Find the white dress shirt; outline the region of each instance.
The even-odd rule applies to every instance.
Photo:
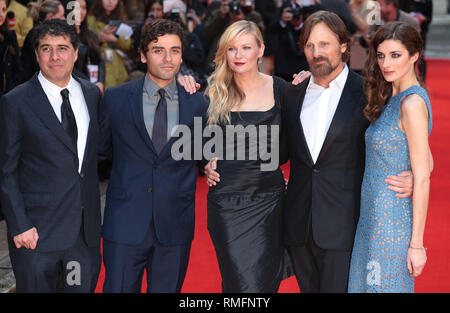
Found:
[[[313,161],[316,163],[318,157],[335,113],[347,79],[349,71],[345,63],[344,68],[338,76],[334,80],[330,82],[329,87],[325,88],[319,85],[314,82],[314,78],[312,75],[308,84],[300,116],[301,123],[309,150]]]
[[[78,171],[81,172],[82,163],[86,146],[87,137],[90,118],[87,106],[81,86],[72,76],[66,87],[62,88],[52,83],[43,76],[41,71],[38,76],[38,79],[59,121],[61,122],[61,109],[62,101],[61,90],[65,89],[65,88],[69,90],[69,99],[75,118],[78,132],[77,145],[77,151],[79,163]]]

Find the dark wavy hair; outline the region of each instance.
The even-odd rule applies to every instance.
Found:
[[[421,36],[414,27],[407,23],[403,22],[391,22],[384,25],[377,30],[372,39],[370,45],[368,58],[365,67],[365,76],[364,89],[367,96],[368,103],[364,109],[364,115],[370,122],[374,122],[380,115],[387,102],[392,95],[392,83],[386,81],[379,67],[377,60],[377,49],[380,44],[386,40],[398,40],[404,45],[410,56],[419,53],[418,61],[423,53],[423,42]],[[414,63],[415,74],[420,84],[425,87],[420,77]]]
[[[174,21],[169,20],[165,19],[156,19],[150,23],[143,26],[140,41],[139,50],[145,54],[148,50],[148,46],[151,42],[155,41],[160,37],[169,34],[177,35],[180,39],[180,40],[183,45],[183,29],[181,25]]]
[[[64,20],[54,19],[49,19],[51,20],[46,20],[40,23],[35,29],[35,35],[33,43],[35,50],[38,50],[39,44],[41,39],[48,35],[57,37],[58,36],[69,37],[71,43],[75,51],[78,47],[79,39],[74,26],[70,25]]]

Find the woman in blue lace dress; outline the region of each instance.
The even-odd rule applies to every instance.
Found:
[[[426,263],[426,250],[423,245],[423,239],[429,194],[431,163],[428,140],[432,122],[431,107],[426,91],[421,86],[415,71],[416,63],[423,51],[423,46],[420,34],[412,27],[402,21],[385,24],[373,36],[367,67],[368,71],[365,86],[368,102],[364,112],[371,123],[365,134],[366,146],[366,162],[362,189],[360,214],[351,261],[349,284],[349,292],[414,292],[414,278],[420,275]],[[394,175],[398,172],[412,170],[414,178],[413,198],[398,198],[393,191],[386,189],[384,182],[386,175]]]

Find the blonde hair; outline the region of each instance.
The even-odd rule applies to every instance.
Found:
[[[235,81],[233,72],[229,67],[227,61],[227,51],[232,42],[243,34],[253,34],[260,48],[263,44],[263,37],[258,27],[254,22],[243,20],[231,24],[225,31],[220,38],[216,55],[214,60],[215,66],[215,70],[208,79],[208,86],[206,90],[210,103],[208,110],[208,125],[221,123],[226,124],[230,124],[230,118],[229,113],[234,106],[240,104],[245,99],[245,95]]]

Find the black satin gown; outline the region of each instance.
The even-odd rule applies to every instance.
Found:
[[[246,152],[246,160],[236,160],[236,151],[238,146],[243,143],[237,140],[234,146],[235,154],[234,160],[217,160],[217,171],[220,175],[220,181],[217,185],[210,188],[207,199],[208,217],[208,229],[214,245],[222,278],[222,292],[251,292],[276,293],[282,279],[291,275],[289,259],[282,243],[282,208],[285,188],[284,178],[277,162],[275,169],[270,171],[262,171],[260,165],[267,162],[262,161],[259,155],[256,160],[250,160],[248,152],[258,144],[258,140],[248,140],[248,134],[246,134],[245,148]],[[259,112],[231,112],[231,125],[256,125],[268,125],[267,143],[271,142],[270,125],[281,125],[280,91],[285,82],[278,77],[274,77],[274,91],[275,105],[267,111]],[[273,143],[278,149],[280,137]],[[225,137],[224,144],[231,139]],[[224,147],[224,159],[226,155]]]

